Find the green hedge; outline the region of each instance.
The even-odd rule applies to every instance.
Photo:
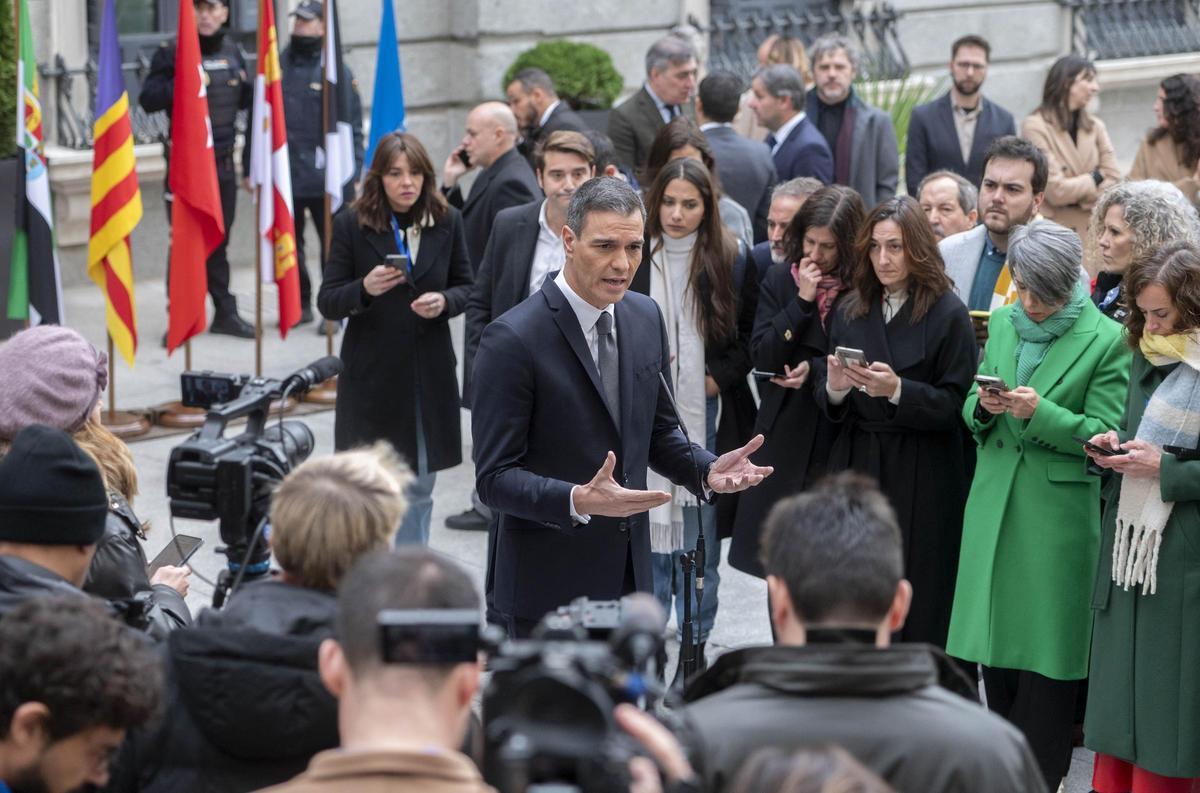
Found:
[[[16,131],[15,127],[16,111],[16,39],[14,14],[11,0],[0,0],[0,69],[0,158],[12,156],[16,151]]]
[[[505,73],[500,89],[502,93],[519,70],[534,67],[544,70],[554,81],[559,96],[577,110],[600,109],[610,108],[623,89],[623,80],[607,52],[590,44],[559,40],[540,43],[534,47],[521,53]]]

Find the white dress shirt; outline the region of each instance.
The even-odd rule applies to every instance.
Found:
[[[776,142],[771,150],[772,156],[776,153],[786,140],[793,130],[806,116],[805,112],[801,111],[795,115],[781,126],[775,131],[771,133],[775,138]]]
[[[617,329],[612,303],[600,310],[588,303],[573,290],[567,282],[563,271],[560,271],[554,281],[573,310],[582,330],[594,363],[599,371],[598,350],[598,333],[596,325],[601,313],[609,313],[613,320],[612,329],[613,344],[616,345]],[[576,522],[587,524],[592,516],[580,514],[575,507],[575,493],[579,486],[577,485],[571,489],[570,500],[570,515]]]
[[[527,294],[532,295],[540,289],[545,279],[550,273],[562,270],[565,263],[565,250],[558,232],[550,227],[547,221],[547,203],[544,199],[539,212],[539,231],[531,266]]]
[[[557,100],[547,107],[547,108],[542,115],[538,123],[539,128],[544,127],[554,110],[561,102],[561,100]]]

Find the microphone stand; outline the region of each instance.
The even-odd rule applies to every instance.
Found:
[[[683,641],[681,645],[681,671],[684,677],[684,682],[696,672],[699,663],[702,643],[699,622],[699,614],[703,600],[706,550],[702,511],[699,504],[697,510],[698,534],[694,550],[685,552],[680,561],[684,578],[684,612]],[[702,502],[704,490],[703,474],[695,454],[695,445],[691,441],[675,400],[664,376],[660,370],[659,377],[678,427],[687,442],[697,480],[697,496]],[[692,593],[691,574],[694,569],[696,601],[694,613],[691,608],[691,597]]]

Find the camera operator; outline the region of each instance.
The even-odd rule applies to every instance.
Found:
[[[148,721],[158,709],[162,672],[146,642],[106,615],[102,605],[78,596],[37,598],[10,610],[0,621],[0,791],[65,793],[108,782],[108,761],[127,730]]]
[[[112,601],[127,601],[144,592],[149,597],[149,632],[160,638],[173,629],[191,623],[191,615],[184,598],[188,590],[189,568],[164,566],[150,580],[147,576],[147,560],[141,543],[146,530],[133,511],[132,501],[137,492],[137,473],[128,446],[101,425],[100,416],[103,392],[108,380],[107,357],[71,328],[43,325],[20,332],[0,346],[0,431],[0,457],[19,431],[32,424],[46,425],[70,434],[75,442],[99,467],[107,497],[107,517],[82,589],[87,593]]]
[[[923,644],[891,644],[891,636],[903,626],[913,592],[903,576],[901,540],[896,515],[873,480],[847,471],[822,481],[812,490],[779,502],[768,516],[761,553],[777,646],[741,649],[724,655],[688,689],[685,714],[695,731],[694,757],[710,790],[723,791],[747,757],[764,746],[788,749],[825,744],[840,745],[899,791],[929,793],[1008,793],[1043,789],[1041,772],[1019,730],[945,685],[973,697],[971,683],[940,651]]]
[[[195,629],[173,633],[166,646],[170,718],[151,733],[135,735],[123,750],[111,789],[123,791],[245,791],[281,782],[301,771],[315,752],[336,746],[338,741],[336,703],[322,685],[317,670],[318,646],[335,632],[336,591],[344,575],[364,553],[389,548],[406,506],[403,491],[411,476],[387,444],[308,460],[283,479],[273,496],[270,509],[270,544],[282,571],[278,577],[249,582],[234,590],[224,610],[200,613]]]

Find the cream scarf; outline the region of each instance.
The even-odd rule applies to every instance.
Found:
[[[1181,362],[1161,383],[1150,398],[1135,437],[1159,447],[1171,445],[1194,449],[1200,436],[1200,331],[1168,336],[1144,335],[1140,345],[1142,353],[1155,367]],[[1126,589],[1141,583],[1143,594],[1154,594],[1156,590],[1156,568],[1164,530],[1175,502],[1164,502],[1161,497],[1161,478],[1156,476],[1139,478],[1123,477],[1118,505],[1112,572],[1114,582]]]
[[[688,286],[691,258],[697,235],[694,233],[678,240],[665,237],[651,242],[657,247],[651,257],[650,294],[662,311],[666,327],[671,358],[670,368],[676,401],[689,437],[703,446],[706,435],[705,358],[704,341],[699,329],[696,314],[696,301]],[[683,506],[698,506],[698,500],[687,488],[678,486],[651,470],[647,476],[648,489],[669,492],[673,499],[666,504],[650,510],[651,550],[656,553],[667,553],[684,548]]]

